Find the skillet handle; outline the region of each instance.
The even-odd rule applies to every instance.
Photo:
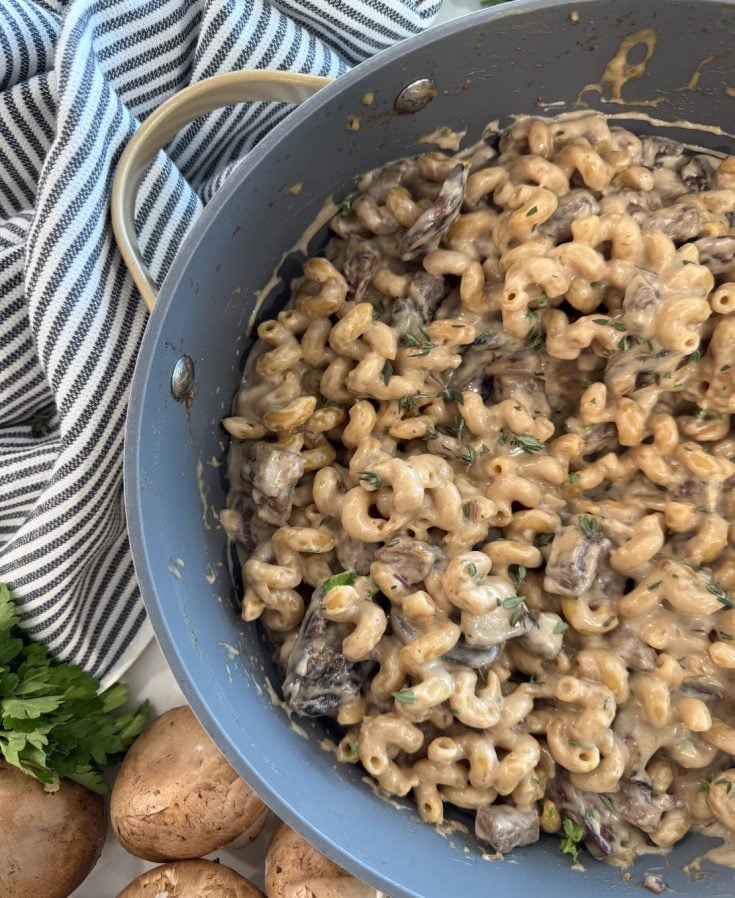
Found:
[[[248,101],[274,101],[298,104],[331,82],[331,78],[279,71],[255,71],[232,72],[212,77],[188,86],[165,102],[148,117],[129,141],[120,159],[114,177],[111,200],[111,214],[113,229],[122,256],[149,311],[153,308],[158,291],[142,256],[137,240],[134,217],[136,196],[146,170],[157,154],[181,129],[197,118],[220,107]]]

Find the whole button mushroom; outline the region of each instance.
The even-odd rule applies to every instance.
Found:
[[[252,883],[230,868],[207,860],[186,860],[169,863],[149,870],[131,882],[118,894],[117,898],[198,898],[263,898],[262,893]]]
[[[268,808],[232,768],[198,722],[189,707],[180,707],[168,711],[152,722],[136,741],[125,758],[113,787],[110,810],[113,829],[124,848],[135,856],[154,861],[198,858],[226,846],[239,847],[251,841],[260,833],[267,819]]]
[[[265,883],[267,898],[385,898],[383,893],[357,879],[319,852],[297,833],[282,822],[273,833],[265,860]]]
[[[64,779],[56,792],[48,792],[40,782],[8,764],[0,762],[0,897],[5,898],[67,898],[82,882],[93,868],[101,853],[107,828],[102,797],[89,790]]]

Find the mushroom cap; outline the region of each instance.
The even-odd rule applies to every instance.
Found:
[[[197,858],[217,850],[236,840],[241,844],[256,838],[266,821],[268,809],[252,789],[239,777],[198,722],[190,708],[180,707],[168,711],[152,722],[138,738],[124,759],[113,788],[110,810],[113,829],[124,848],[130,853],[147,860],[158,861]]]
[[[71,781],[63,780],[57,792],[47,792],[41,783],[9,764],[0,761],[0,895],[4,898],[67,898],[89,874],[100,856],[105,839],[107,827],[102,797]]]
[[[352,878],[350,874],[321,853],[300,835],[283,822],[274,830],[267,852],[265,864],[265,885],[268,898],[287,898],[287,894],[293,890],[288,887],[306,881],[331,880],[342,878]]]
[[[144,873],[131,882],[118,894],[117,898],[159,898],[162,894],[169,898],[203,898],[208,895],[214,898],[264,898],[259,889],[239,874],[230,868],[211,861],[201,859],[178,861],[156,867]]]

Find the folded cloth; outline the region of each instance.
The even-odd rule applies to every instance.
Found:
[[[146,319],[145,310],[115,247],[107,205],[116,162],[138,123],[183,86],[215,74],[239,69],[274,68],[331,76],[432,23],[442,0],[51,0],[0,0],[0,580],[10,584],[20,608],[23,627],[64,659],[75,662],[107,681],[117,678],[151,638],[127,543],[122,492],[122,442],[129,384]],[[226,108],[197,121],[180,133],[146,175],[136,216],[140,243],[154,277],[160,282],[188,230],[235,163],[289,111],[283,104],[252,103]]]

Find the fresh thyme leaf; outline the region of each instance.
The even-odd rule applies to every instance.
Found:
[[[467,465],[471,465],[474,461],[476,457],[477,453],[475,449],[470,445],[465,447],[462,453],[460,453],[458,457],[460,461]]]
[[[613,321],[612,326],[615,330],[622,332],[627,330],[626,325],[622,322],[614,322]]]
[[[18,628],[18,619],[9,588],[0,583],[0,758],[53,788],[65,777],[100,793],[109,791],[101,776],[102,768],[118,762],[145,726],[150,711],[147,701],[135,711],[123,714],[116,713],[127,700],[127,686],[118,683],[101,692],[99,681],[80,668],[57,660],[44,645],[32,641]]]
[[[531,322],[533,328],[538,324],[539,318],[539,313],[535,310],[531,309],[527,309],[526,314],[527,319]]]
[[[612,800],[608,795],[604,794],[600,794],[600,800],[610,812],[615,813],[615,808],[614,804]]]
[[[320,521],[320,525],[318,526],[326,526],[330,523],[331,523],[333,519],[333,515],[327,515]]]
[[[334,587],[345,585],[353,585],[357,579],[358,575],[355,571],[350,570],[338,573],[325,580],[322,586],[323,591],[325,595]]]
[[[568,628],[569,630],[569,626],[566,622],[559,620],[555,626],[553,632],[556,635],[564,633]]]
[[[653,591],[659,588],[662,584],[662,580],[660,580],[656,581],[647,587],[647,591]]]
[[[703,778],[699,780],[698,790],[697,790],[699,794],[708,794],[710,787],[710,782],[707,778]]]
[[[590,537],[599,530],[599,519],[592,516],[583,516],[579,516],[578,523],[579,528],[586,537]]]
[[[538,213],[538,209],[537,205],[533,205],[526,213],[526,217],[529,217],[534,215]]]
[[[377,473],[369,471],[357,471],[358,480],[367,482],[369,486],[378,489],[382,484],[382,478]]]
[[[340,204],[339,211],[342,217],[344,218],[348,217],[352,209],[352,204],[353,198],[348,197]]]
[[[719,584],[712,584],[707,587],[708,592],[714,596],[723,606],[730,608],[735,607],[732,598],[729,593],[725,592]]]
[[[626,351],[628,347],[628,343],[627,336],[623,336],[617,345],[618,350],[622,352],[622,351]]]
[[[457,415],[452,423],[447,426],[447,431],[451,434],[456,436],[460,436],[465,426],[465,420],[462,415]]]
[[[473,577],[477,575],[477,568],[475,564],[471,562],[467,565],[467,569],[470,576]]]
[[[603,290],[607,288],[608,284],[603,281],[591,281],[591,285],[594,289]]]
[[[512,440],[511,445],[516,448],[520,448],[527,453],[535,453],[543,450],[544,444],[530,434],[522,434],[517,436]]]
[[[411,355],[420,357],[428,355],[433,347],[433,342],[427,333],[419,327],[420,337],[412,333],[405,333],[402,338],[405,346],[417,348],[420,350]]]
[[[725,641],[733,641],[733,636],[723,631],[718,631],[718,636],[720,640]]]
[[[472,506],[470,500],[463,503],[462,509],[463,511],[463,516],[468,519],[470,517],[471,513]]]
[[[564,836],[559,843],[559,847],[562,852],[571,855],[574,864],[577,864],[579,859],[579,844],[584,838],[584,829],[566,817],[562,823],[562,829]]]
[[[692,362],[700,360],[702,357],[702,353],[700,350],[696,350],[687,357],[687,361]]]
[[[438,438],[439,434],[433,426],[429,425],[424,435],[423,439],[428,440],[433,440]]]
[[[501,604],[503,608],[512,609],[517,607],[525,601],[523,596],[515,595],[502,600]]]
[[[384,316],[385,312],[385,307],[382,301],[372,302],[373,310],[373,320],[378,320]]]
[[[413,704],[416,700],[415,692],[410,689],[403,689],[392,693],[392,696],[398,701],[404,704]]]
[[[475,338],[474,343],[477,345],[481,345],[485,343],[488,339],[490,335],[489,329],[483,329]]]
[[[399,410],[411,412],[415,410],[416,405],[414,396],[402,396],[398,401],[398,406]]]
[[[383,384],[387,386],[393,375],[393,367],[390,361],[386,361],[382,370]]]
[[[450,388],[446,388],[437,394],[437,398],[458,402],[460,404],[464,404],[464,400],[461,392],[455,389]]]
[[[581,473],[578,471],[574,471],[569,473],[567,480],[567,482],[571,484],[578,483],[581,478]]]
[[[606,326],[610,324],[610,321],[607,319],[600,318],[596,319],[593,319],[593,323],[603,326]]]
[[[721,778],[714,781],[713,785],[719,785],[721,784],[726,786],[726,793],[729,794],[733,787],[731,780],[725,778]]]
[[[541,533],[537,538],[537,542],[540,547],[544,547],[549,545],[553,541],[554,537],[554,533]]]
[[[707,410],[701,408],[697,408],[693,415],[696,419],[700,420],[704,420],[707,418],[708,414]]]
[[[518,565],[517,571],[513,575],[516,585],[518,585],[526,578],[527,574],[527,568],[523,565]]]

